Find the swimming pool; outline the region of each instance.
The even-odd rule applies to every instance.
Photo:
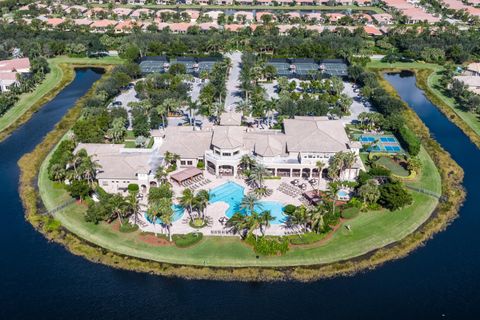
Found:
[[[174,204],[170,207],[173,209],[174,213],[172,218],[172,222],[174,222],[182,218],[183,214],[184,214],[185,210],[181,205],[177,204]],[[144,215],[148,222],[152,223],[151,219],[148,217],[146,211]],[[162,223],[161,219],[157,218],[156,221],[157,224],[161,224]]]
[[[225,213],[228,218],[232,217],[235,212],[240,212],[240,204],[244,195],[244,187],[234,182],[230,181],[210,190],[210,203],[223,202],[227,203],[229,207]],[[280,224],[285,222],[286,217],[283,212],[283,204],[275,201],[259,201],[258,205],[255,207],[255,211],[259,213],[268,209],[275,218],[275,220],[271,221],[271,224]]]

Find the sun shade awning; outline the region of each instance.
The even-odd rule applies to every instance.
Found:
[[[188,168],[181,171],[171,175],[171,179],[177,182],[178,183],[180,183],[187,180],[202,174],[202,170],[201,170],[197,168]]]

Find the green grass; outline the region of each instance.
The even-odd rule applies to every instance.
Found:
[[[111,225],[103,224],[96,225],[85,222],[83,217],[86,207],[80,204],[74,204],[55,214],[55,218],[61,222],[63,226],[78,236],[107,249],[122,254],[163,262],[181,264],[216,266],[287,266],[329,263],[350,258],[356,257],[399,240],[416,230],[430,215],[438,203],[436,199],[420,193],[413,193],[414,205],[395,212],[379,211],[362,213],[354,219],[348,221],[351,231],[341,227],[325,244],[293,247],[285,255],[257,258],[252,248],[235,237],[203,237],[202,241],[194,246],[180,249],[173,246],[154,246],[141,241],[138,236],[140,232],[124,233],[114,231]],[[49,180],[46,171],[49,155],[40,170],[38,182],[40,194],[47,209],[52,209],[70,198],[64,189],[59,185]],[[422,149],[419,157],[423,163],[423,170],[417,180],[408,184],[440,193],[440,178],[437,170],[427,153]]]
[[[441,76],[440,72],[433,72],[428,78],[427,82],[429,87],[434,94],[454,111],[468,126],[474,130],[477,135],[480,135],[480,122],[477,113],[465,111],[460,108],[454,99],[447,96],[442,89],[439,83]]]
[[[373,60],[367,64],[367,68],[376,69],[390,69],[388,68],[397,69],[424,69],[441,70],[443,67],[437,64],[426,63],[422,62],[400,62],[390,63],[382,62],[379,60]]]
[[[127,148],[136,148],[136,144],[135,141],[130,140],[126,140],[128,141],[125,141],[125,143],[124,147]]]
[[[48,60],[51,71],[46,76],[44,80],[36,87],[34,91],[27,93],[21,95],[19,101],[0,118],[0,132],[4,130],[16,122],[16,121],[39,101],[57,87],[62,81],[64,74],[60,66],[62,63],[78,65],[110,64],[118,64],[123,62],[119,57],[108,57],[96,59],[92,58],[80,58],[58,57]]]
[[[383,156],[377,159],[376,163],[387,168],[388,169],[395,175],[403,177],[409,176],[409,171],[404,168],[399,164],[389,157]]]

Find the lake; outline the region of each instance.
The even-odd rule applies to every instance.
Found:
[[[318,281],[313,283],[257,283],[194,281],[167,278],[114,269],[89,262],[68,252],[61,246],[48,242],[24,220],[22,207],[18,195],[18,168],[16,163],[23,154],[32,150],[53,127],[78,98],[82,96],[101,75],[98,70],[84,69],[77,71],[74,81],[53,100],[47,104],[9,138],[0,144],[0,175],[2,190],[0,197],[0,246],[2,254],[0,261],[0,319],[222,319],[357,319],[365,317],[372,319],[424,319],[437,318],[466,319],[480,313],[480,246],[477,234],[480,223],[480,210],[473,200],[479,195],[476,164],[480,164],[480,153],[462,132],[445,118],[423,95],[415,85],[415,78],[410,74],[387,75],[386,79],[398,90],[401,96],[419,115],[439,142],[465,170],[465,186],[468,192],[467,200],[461,210],[460,217],[446,230],[404,259],[388,263],[378,269],[350,277]]]

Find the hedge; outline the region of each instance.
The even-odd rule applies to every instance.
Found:
[[[203,233],[189,233],[187,234],[182,235],[180,234],[176,234],[172,236],[172,238],[176,246],[179,247],[183,248],[191,246],[201,241],[203,237]]]
[[[413,131],[411,131],[408,127],[404,126],[398,130],[398,136],[399,140],[402,145],[408,152],[411,156],[416,156],[419,154],[421,145],[420,141]]]

